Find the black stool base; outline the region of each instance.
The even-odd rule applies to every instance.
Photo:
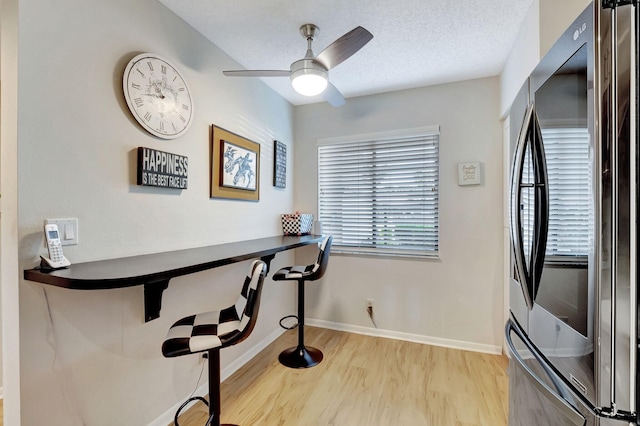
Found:
[[[280,353],[279,358],[280,363],[290,368],[307,368],[312,367],[320,363],[323,359],[323,355],[321,351],[312,347],[304,347],[300,349],[299,347],[294,347],[287,349]]]

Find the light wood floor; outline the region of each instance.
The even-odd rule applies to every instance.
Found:
[[[416,426],[420,425],[449,426],[475,425],[498,426],[507,424],[508,398],[507,357],[491,355],[347,333],[310,327],[305,328],[305,344],[322,349],[325,359],[318,365],[309,369],[290,369],[280,365],[277,358],[280,351],[290,346],[295,346],[297,331],[287,332],[250,361],[222,384],[222,421],[247,426],[325,426]],[[180,426],[203,426],[207,418],[207,407],[199,402],[180,417]]]

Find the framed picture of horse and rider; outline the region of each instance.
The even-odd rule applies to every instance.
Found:
[[[260,145],[243,137],[216,126],[212,126],[211,161],[211,190],[210,197],[215,198],[223,198],[255,201],[259,201]]]

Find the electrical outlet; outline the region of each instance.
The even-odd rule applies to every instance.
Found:
[[[374,319],[374,300],[372,299],[367,299],[365,300],[366,306],[366,311],[373,325],[377,328],[377,325]]]
[[[370,318],[371,317],[372,319],[373,315],[374,299],[366,299],[366,310]]]

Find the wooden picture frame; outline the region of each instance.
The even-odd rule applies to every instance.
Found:
[[[212,125],[210,160],[210,197],[251,201],[259,201],[260,185],[260,144],[216,126]]]
[[[286,188],[286,162],[287,164],[286,154],[287,148],[285,144],[279,141],[275,140],[274,143],[274,167],[273,186],[277,188]]]

